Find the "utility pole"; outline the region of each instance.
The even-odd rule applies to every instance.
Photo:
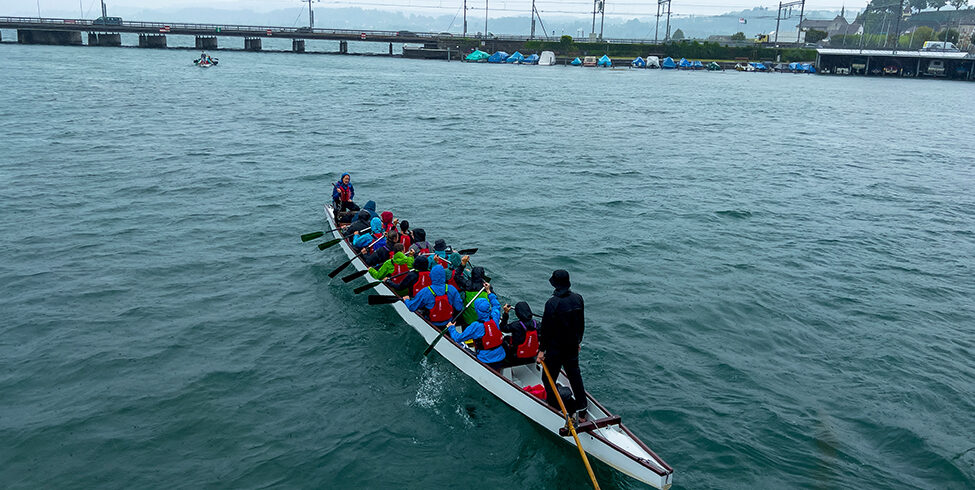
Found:
[[[803,20],[804,12],[804,8],[805,0],[802,0],[800,12],[799,24],[797,28],[798,31],[797,36],[797,42],[796,40],[797,46],[798,46],[800,42],[802,29],[801,30],[801,25]]]
[[[899,28],[901,17],[903,17],[904,10],[903,7],[903,0],[901,0],[898,8],[897,17],[895,25],[895,32],[894,37],[895,37],[893,49],[891,54],[896,54],[897,49],[899,44],[900,32]]]
[[[314,14],[312,8],[312,1],[314,0],[307,0],[308,4],[309,14],[309,28],[314,28]]]
[[[101,3],[102,16],[103,18],[107,17],[107,8],[105,3],[104,0],[102,0]]]
[[[600,31],[599,40],[602,41],[603,37],[603,31],[605,15],[605,0],[600,0],[601,21],[600,22]]]
[[[667,0],[667,19],[666,26],[665,41],[669,40],[670,38],[670,28],[671,6],[671,1]]]
[[[484,36],[487,37],[488,33],[488,0],[485,0],[485,23]]]
[[[654,45],[658,44],[659,25],[660,13],[660,6],[661,0],[658,0],[657,4],[656,23],[655,32]]]
[[[592,26],[590,32],[592,34],[594,34],[595,30],[595,20],[597,12],[597,6],[600,0],[594,0]]]
[[[464,0],[463,5],[463,37],[466,38],[467,36],[467,0]]]
[[[779,47],[777,43],[780,25],[781,16],[782,4],[780,1],[779,4],[777,14],[777,19],[774,42],[775,47]]]
[[[535,0],[532,0],[531,15],[531,28],[530,39],[534,40],[535,34]]]

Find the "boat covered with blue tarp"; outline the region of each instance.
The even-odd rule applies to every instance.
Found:
[[[517,51],[516,52],[504,60],[505,63],[519,63],[524,60],[524,55]]]
[[[612,62],[610,58],[606,55],[604,55],[597,61],[597,66],[607,67],[611,67],[612,66]]]
[[[677,68],[677,64],[675,62],[672,57],[668,57],[663,60],[661,67],[664,69],[673,69]]]
[[[487,63],[502,63],[510,56],[507,52],[501,51],[497,51],[488,58]]]
[[[531,54],[523,59],[520,64],[538,64],[540,58],[538,54]]]
[[[581,66],[582,64],[582,62],[579,57],[576,57],[570,64],[574,66]]]
[[[638,56],[638,57],[633,60],[632,59],[631,66],[638,68],[645,68],[647,64],[645,60],[641,57]]]

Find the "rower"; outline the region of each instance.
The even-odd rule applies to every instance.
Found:
[[[398,221],[393,219],[394,214],[390,211],[383,211],[380,215],[384,231],[396,230],[396,226]]]
[[[370,244],[373,244],[373,250],[386,244],[385,243],[381,220],[378,218],[372,218],[370,222],[370,233],[362,232],[356,232],[352,242],[353,246],[357,249],[361,249],[364,248]]]
[[[374,252],[368,255],[364,254],[363,259],[366,264],[371,267],[376,267],[393,258],[393,257],[397,251],[396,247],[398,240],[398,235],[396,234],[387,233],[381,240],[383,244],[380,248],[373,247]]]
[[[477,314],[474,305],[470,302],[474,297],[484,298],[488,298],[488,293],[481,290],[481,286],[488,280],[485,276],[483,267],[473,267],[469,279],[463,276],[463,270],[469,260],[469,256],[462,257],[462,267],[456,270],[461,272],[456,275],[456,282],[460,291],[464,297],[465,304],[471,304],[463,312],[459,322],[464,325],[469,324],[477,320]]]
[[[371,217],[368,211],[361,209],[356,216],[356,220],[351,223],[342,233],[347,237],[349,237],[355,234],[355,233],[370,229],[370,225]]]
[[[430,322],[435,326],[442,327],[448,323],[456,311],[460,310],[464,305],[461,297],[456,288],[445,283],[445,272],[443,266],[437,265],[431,269],[429,274],[431,285],[419,290],[411,299],[405,296],[401,297],[410,311],[417,311],[422,308],[428,312]]]
[[[426,256],[415,257],[412,264],[413,270],[402,276],[398,277],[391,277],[385,281],[387,285],[401,296],[408,292],[411,296],[415,296],[420,289],[430,286],[430,273],[428,269],[428,260]]]
[[[452,339],[457,342],[464,342],[468,340],[474,340],[478,360],[486,364],[493,369],[498,370],[504,367],[505,351],[502,345],[502,334],[499,328],[501,306],[489,283],[484,282],[483,287],[488,294],[488,298],[477,298],[473,303],[477,316],[476,320],[462,329],[453,323],[447,325],[448,331]]]
[[[505,366],[515,366],[534,363],[539,347],[537,331],[539,324],[534,320],[532,311],[527,302],[518,302],[515,306],[516,321],[509,322],[509,311],[513,308],[509,305],[504,305],[501,317],[500,330],[511,335],[504,339],[504,346],[506,353]]]
[[[410,247],[409,250],[414,252],[414,255],[418,256],[421,254],[429,254],[432,247],[429,242],[426,241],[425,229],[420,228],[413,230],[413,242]]]
[[[410,250],[413,240],[413,236],[410,230],[409,226],[409,222],[407,220],[403,220],[399,223],[400,229],[400,243],[403,243],[405,250]]]
[[[334,210],[337,218],[339,212],[350,211],[358,211],[360,208],[353,202],[354,194],[354,187],[351,183],[351,178],[349,173],[343,173],[340,177],[339,181],[333,185],[332,199],[334,204]]]
[[[368,270],[371,276],[376,279],[382,279],[391,275],[399,275],[408,272],[411,268],[414,262],[413,258],[403,253],[403,247],[401,243],[393,243],[393,252],[387,261],[386,259],[378,269],[371,267]],[[376,252],[378,255],[387,249],[383,248]],[[386,243],[390,243],[389,238]]]
[[[380,216],[375,212],[376,205],[375,201],[370,200],[363,206],[361,210],[368,212],[370,216],[369,219],[373,218],[377,218]],[[341,213],[337,219],[337,223],[345,223],[350,222],[358,216],[351,213]]]

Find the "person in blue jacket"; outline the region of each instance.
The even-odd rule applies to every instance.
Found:
[[[355,191],[354,186],[350,183],[351,178],[349,173],[343,173],[340,178],[333,186],[332,197],[336,213],[344,211],[357,211],[360,209],[353,201]]]
[[[415,311],[422,309],[428,312],[435,304],[435,292],[438,294],[446,289],[448,301],[453,309],[452,318],[465,307],[461,296],[455,287],[446,285],[446,274],[444,268],[439,265],[435,265],[430,271],[430,275],[431,285],[422,289],[411,299],[407,296],[402,297],[405,304],[410,311]],[[450,319],[439,322],[431,322],[433,325],[442,327],[448,323]]]
[[[484,282],[484,286],[489,298],[479,298],[475,300],[473,305],[477,314],[477,320],[471,323],[461,331],[460,327],[452,323],[447,325],[451,338],[457,342],[463,342],[469,340],[480,340],[485,334],[484,323],[490,320],[494,321],[496,328],[500,326],[501,306],[489,283]],[[481,349],[477,351],[477,359],[496,370],[501,370],[506,354],[502,344],[487,350]]]
[[[365,233],[361,232],[355,235],[352,240],[353,246],[357,249],[361,249],[366,247],[375,240],[374,234],[382,234],[383,232],[381,219],[377,217],[370,220],[371,233]],[[377,242],[373,244],[372,249],[373,251],[385,245],[385,236],[380,238]]]

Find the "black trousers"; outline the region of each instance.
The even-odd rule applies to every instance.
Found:
[[[560,370],[564,368],[570,384],[576,404],[576,410],[583,410],[587,408],[587,399],[579,366],[578,355],[574,353],[571,357],[560,355],[556,353],[550,354],[546,352],[544,363],[547,367],[553,378],[557,381]],[[549,384],[547,378],[543,371],[542,376],[542,380],[546,390],[547,402],[552,406],[558,408],[558,402],[553,391],[554,387]]]

